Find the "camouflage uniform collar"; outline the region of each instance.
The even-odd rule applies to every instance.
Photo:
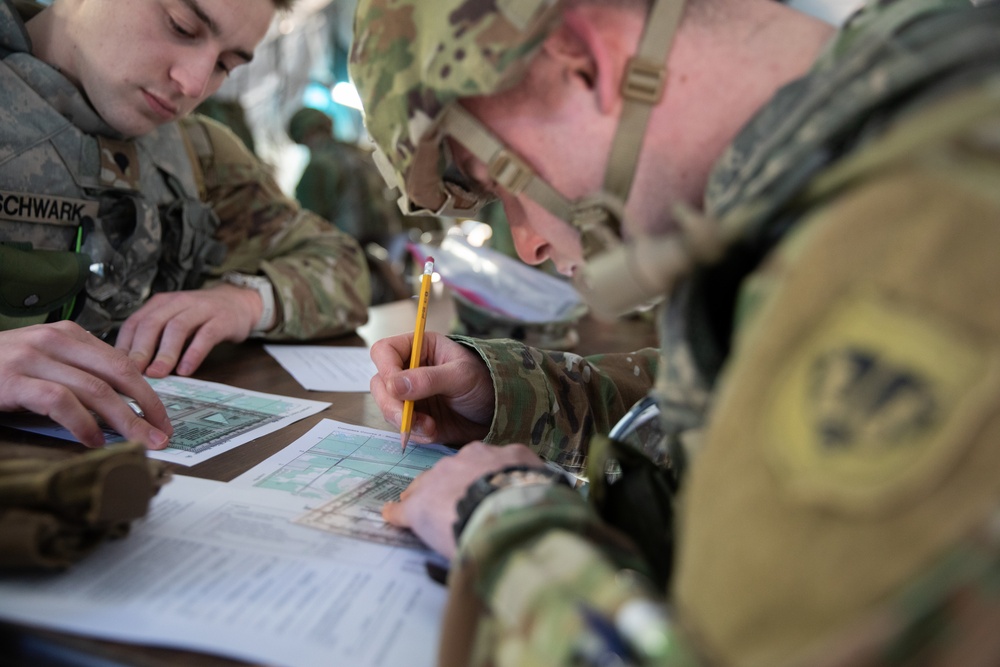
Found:
[[[756,218],[764,217],[768,208],[794,193],[798,179],[788,187],[791,170],[806,180],[811,173],[834,158],[822,149],[835,133],[855,123],[892,98],[893,94],[913,83],[914,78],[935,76],[930,67],[922,75],[909,68],[907,58],[930,58],[941,65],[951,59],[946,49],[937,48],[933,54],[907,55],[905,51],[887,55],[886,45],[909,30],[918,20],[937,13],[973,10],[967,0],[913,0],[909,2],[875,0],[853,16],[827,45],[806,75],[783,86],[740,132],[714,167],[706,189],[705,210],[714,217],[721,219],[751,201],[766,201]],[[877,81],[872,68],[894,75],[891,81]],[[855,99],[843,93],[848,86],[864,94]]]
[[[8,53],[23,52],[30,53],[32,49],[30,37],[25,26],[24,21],[35,13],[30,12],[22,12],[20,5],[16,6],[12,0],[0,0],[0,55],[4,56]]]
[[[88,134],[99,135],[119,140],[127,139],[106,123],[91,105],[84,94],[56,68],[31,55],[31,41],[24,24],[24,18],[34,15],[32,9],[40,6],[34,3],[23,3],[29,5],[22,11],[21,2],[16,5],[10,0],[0,0],[0,52],[4,57],[4,63],[27,81],[68,121]]]
[[[722,262],[692,275],[690,305],[684,312],[686,338],[691,344],[698,369],[711,384],[728,356],[741,283],[815,204],[805,197],[823,196],[812,188],[818,175],[879,137],[892,122],[956,90],[992,84],[1000,78],[1000,46],[995,37],[1000,20],[1000,4],[974,8],[964,0],[916,0],[912,3],[875,3],[839,33],[808,75],[783,87],[743,129],[714,168],[706,193],[706,210],[725,226],[728,234],[739,239]]]

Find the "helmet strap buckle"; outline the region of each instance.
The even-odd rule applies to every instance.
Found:
[[[659,102],[665,89],[666,75],[666,67],[661,63],[637,56],[632,56],[628,61],[621,84],[621,94],[626,99],[647,104],[654,105]]]
[[[533,171],[518,157],[506,149],[502,149],[489,161],[488,170],[490,178],[513,195],[517,195],[524,191],[534,176]]]

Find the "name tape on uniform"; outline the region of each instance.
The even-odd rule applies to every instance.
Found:
[[[96,217],[99,210],[99,202],[50,195],[0,191],[0,218],[18,222],[28,222],[69,226],[78,226],[85,216]]]

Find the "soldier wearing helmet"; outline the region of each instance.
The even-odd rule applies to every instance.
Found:
[[[596,310],[611,315],[660,297],[661,350],[585,359],[513,343],[428,336],[421,369],[408,371],[409,335],[373,345],[373,393],[388,421],[398,423],[403,399],[416,400],[413,439],[472,442],[419,478],[382,513],[452,559],[449,600],[439,657],[442,664],[864,665],[995,663],[1000,655],[986,628],[1000,620],[1000,601],[989,581],[1000,572],[997,376],[1000,282],[995,260],[1000,180],[1000,6],[956,0],[870,3],[838,32],[781,4],[763,0],[616,2],[415,2],[371,0],[359,4],[351,66],[385,177],[401,189],[400,203],[411,213],[473,209],[491,196],[502,200],[523,260],[551,259],[577,282]],[[645,392],[636,412],[644,425],[651,402],[659,406],[657,437],[628,443],[612,425]],[[558,481],[543,459],[589,478],[588,500]]]
[[[258,336],[299,339],[346,333],[365,321],[369,296],[368,273],[358,244],[285,197],[263,165],[224,126],[189,113],[222,85],[231,70],[249,61],[278,9],[290,8],[292,0],[144,0],[124,5],[110,0],[60,0],[44,5],[0,0],[0,412],[28,411],[51,416],[88,447],[105,443],[94,413],[126,437],[157,449],[165,447],[172,429],[163,406],[143,376],[192,375],[215,344]],[[146,417],[139,418],[117,394],[135,397]],[[118,330],[114,348],[101,340]]]

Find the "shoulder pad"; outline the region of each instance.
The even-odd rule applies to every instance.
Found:
[[[247,148],[234,132],[220,122],[199,114],[193,114],[180,121],[181,128],[203,168],[213,164],[237,164],[256,163],[257,159]]]

